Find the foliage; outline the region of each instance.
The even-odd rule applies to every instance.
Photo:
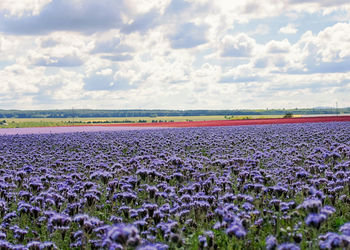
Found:
[[[270,115],[284,115],[287,111],[297,115],[316,114],[327,114],[350,113],[350,108],[341,108],[337,110],[333,108],[325,108],[321,109],[317,108],[315,109],[292,109],[288,110],[282,109],[247,110],[145,110],[141,109],[129,110],[101,110],[79,109],[74,110],[70,109],[64,110],[0,110],[0,117],[7,118],[61,118],[84,117],[147,117],[151,118],[169,116],[221,116],[235,116]]]
[[[287,113],[282,117],[285,118],[292,118],[293,117],[293,113],[289,112]]]

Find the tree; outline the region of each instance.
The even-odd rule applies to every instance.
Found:
[[[285,118],[292,118],[293,117],[293,113],[289,112],[288,112],[282,117]]]

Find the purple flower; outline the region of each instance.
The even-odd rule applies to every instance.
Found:
[[[239,239],[240,239],[246,236],[246,232],[242,226],[235,224],[233,224],[226,229],[226,234],[230,236],[230,237],[235,236]]]
[[[186,194],[185,194],[181,196],[180,199],[182,202],[189,203],[192,201],[192,197],[190,195]]]
[[[5,240],[0,240],[0,249],[12,249],[12,247],[13,245],[7,241]]]
[[[76,222],[82,226],[83,225],[85,221],[89,219],[89,216],[86,214],[77,214],[79,215],[75,215],[73,219],[74,222]]]
[[[103,246],[110,247],[114,245],[112,244],[119,244],[124,247],[135,247],[139,245],[141,241],[137,228],[131,225],[117,224],[118,225],[111,226],[108,230],[103,240]]]
[[[0,214],[2,217],[7,210],[7,205],[6,201],[2,200],[0,200]]]
[[[278,250],[300,250],[300,247],[297,245],[293,243],[284,243],[278,246]]]
[[[13,212],[7,213],[3,218],[3,222],[9,222],[13,219],[17,217],[17,213],[15,211]]]
[[[337,211],[336,210],[334,207],[327,205],[325,206],[321,209],[320,213],[326,215],[326,217],[328,217]]]
[[[110,178],[112,178],[112,177],[111,173],[104,171],[97,171],[95,172],[90,175],[90,179],[95,180],[93,179],[100,180],[105,184],[107,183]]]
[[[83,226],[82,226],[84,231],[89,234],[96,228],[102,226],[104,223],[98,219],[93,217],[86,220],[85,219]]]
[[[87,204],[88,206],[92,206],[94,204],[99,201],[99,197],[93,193],[86,193],[84,196],[85,200],[86,198]]]
[[[169,248],[170,247],[165,244],[159,243],[154,243],[150,244],[146,244],[141,246],[136,249],[138,250],[168,250]]]
[[[170,241],[176,244],[178,244],[181,240],[181,238],[179,234],[171,232],[170,235]]]
[[[148,186],[146,190],[149,194],[151,199],[153,199],[155,196],[156,192],[160,191],[156,188],[158,187],[153,186],[149,186],[149,188]]]
[[[350,222],[349,222],[347,223],[346,223],[342,226],[341,226],[339,231],[340,231],[345,235],[350,236]]]
[[[198,237],[199,244],[201,248],[206,248],[208,246],[207,242],[207,238],[205,236],[201,235],[199,236]]]
[[[144,204],[143,207],[144,208],[148,211],[149,216],[152,217],[154,213],[154,212],[158,207],[158,205],[156,204],[146,203],[148,204]]]
[[[251,203],[247,202],[245,202],[242,206],[242,208],[246,210],[246,211],[250,211],[254,209],[254,207]]]
[[[6,238],[6,233],[0,231],[0,240],[5,240]]]
[[[51,232],[58,229],[67,229],[71,221],[71,218],[68,216],[64,214],[60,214],[56,213],[51,216],[48,221],[48,230]]]
[[[13,231],[13,233],[15,238],[19,240],[20,242],[23,241],[24,238],[27,233],[28,235],[28,231],[24,229],[22,229],[15,225],[15,226],[9,228]]]
[[[320,211],[322,204],[322,202],[318,199],[313,198],[305,200],[304,201],[301,205],[298,206],[301,208],[312,213],[318,213]]]
[[[273,235],[272,237],[271,235],[267,237],[266,240],[266,249],[268,250],[272,250],[276,249],[276,248],[278,244],[277,240]]]
[[[321,225],[326,219],[327,218],[325,214],[316,214],[312,213],[308,215],[305,220],[305,223],[309,226],[316,227],[314,228],[319,229]]]
[[[329,249],[344,248],[350,246],[350,237],[349,237],[345,235],[341,235],[331,232],[327,233],[327,234],[319,236],[319,245],[320,249]]]
[[[39,241],[31,241],[27,243],[26,247],[30,250],[38,250],[43,249],[42,247],[42,243]]]

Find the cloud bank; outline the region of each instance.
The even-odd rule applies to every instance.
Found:
[[[233,2],[222,0],[215,1],[203,0],[159,0],[155,1],[123,0],[25,0],[21,1],[3,0],[0,5],[0,104],[3,109],[86,108],[107,108],[112,109],[141,108],[188,109],[286,108],[324,106],[334,106],[336,101],[341,106],[350,106],[350,16],[350,4],[346,1],[285,0],[277,2],[270,0],[264,2],[248,1]]]

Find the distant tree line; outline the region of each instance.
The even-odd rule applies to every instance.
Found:
[[[103,110],[81,109],[71,110],[73,109],[59,110],[0,110],[0,118],[61,118],[84,117],[151,117],[174,116],[209,116],[220,115],[224,116],[251,115],[284,115],[291,112],[293,115],[330,114],[350,114],[350,107],[346,108],[341,108],[337,109],[333,108],[298,109],[277,109],[255,110],[145,110],[141,109],[119,110]]]

